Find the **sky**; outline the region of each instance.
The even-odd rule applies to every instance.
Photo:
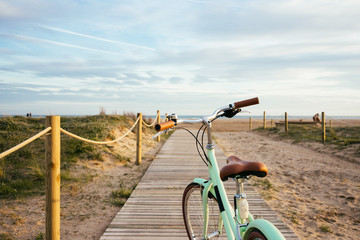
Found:
[[[337,1],[331,0],[153,0],[146,1],[130,0],[51,0],[0,0],[0,115],[24,114],[29,113],[43,115],[97,115],[103,107],[107,113],[140,112],[153,116],[158,109],[162,113],[176,113],[180,115],[209,115],[217,108],[246,98],[259,97],[261,104],[247,108],[253,115],[261,115],[265,110],[268,115],[313,115],[319,111],[331,116],[360,116],[360,0]]]

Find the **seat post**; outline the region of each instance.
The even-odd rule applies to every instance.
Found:
[[[235,211],[235,215],[236,219],[240,224],[244,224],[248,218],[249,214],[249,205],[247,201],[245,192],[244,191],[244,183],[246,178],[241,177],[237,177],[236,180],[236,193],[234,197]]]
[[[241,195],[245,194],[244,193],[244,184],[245,178],[236,178],[236,194],[240,197],[245,197]]]

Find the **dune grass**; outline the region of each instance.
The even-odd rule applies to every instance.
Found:
[[[44,144],[45,138],[44,136],[39,139],[0,160],[0,198],[16,198],[45,193],[45,153]],[[114,127],[130,128],[134,122],[133,116],[127,114],[122,116],[116,115],[100,115],[81,117],[61,117],[61,127],[64,129],[82,137],[97,141],[112,140],[117,137],[113,134]],[[96,145],[77,140],[66,135],[61,134],[61,159],[62,181],[79,181],[70,176],[69,169],[80,160],[95,160],[102,161],[104,152],[121,162],[129,161],[130,159],[120,155],[113,150],[112,146],[104,145]],[[45,128],[45,118],[2,117],[0,120],[0,153],[18,144],[39,132]],[[146,131],[153,131],[149,129],[143,129]]]
[[[277,127],[269,128],[265,129],[261,128],[256,129],[256,131],[270,134],[275,135],[283,139],[287,139],[291,140],[295,143],[302,142],[322,142],[322,128],[314,125],[291,125],[290,123],[289,127],[288,132],[284,132],[284,127]],[[345,149],[354,144],[360,144],[360,126],[355,126],[353,127],[326,127],[326,140],[325,144],[330,144],[336,147],[340,150]],[[354,154],[358,157],[360,156],[360,146],[358,146]]]

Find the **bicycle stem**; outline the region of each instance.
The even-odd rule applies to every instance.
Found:
[[[229,109],[234,109],[234,105],[233,104],[229,104],[231,105],[221,107],[214,111],[214,112],[212,115],[200,118],[201,119],[196,119],[188,120],[178,119],[176,122],[176,124],[183,123],[188,124],[201,123],[201,122],[207,126],[208,143],[206,147],[206,148],[210,150],[214,148],[212,137],[212,132],[211,134],[212,126],[212,120],[213,120],[218,117],[219,113]]]
[[[209,151],[210,150],[214,148],[214,144],[213,143],[211,129],[212,131],[212,126],[211,122],[208,117],[203,117],[203,123],[207,125],[207,129],[208,143],[206,147]]]
[[[234,109],[234,107],[231,103],[229,106],[225,106],[221,107],[214,111],[214,112],[211,116],[207,117],[203,117],[202,119],[203,123],[207,125],[207,127],[208,143],[206,147],[206,148],[210,150],[214,148],[212,136],[211,129],[212,131],[212,120],[216,118],[220,112],[222,112],[229,109]]]

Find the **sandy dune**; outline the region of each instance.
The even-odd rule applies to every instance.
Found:
[[[360,208],[359,204],[360,194],[360,187],[359,164],[349,162],[325,153],[320,153],[302,146],[272,139],[250,132],[219,132],[215,134],[217,142],[227,155],[235,155],[245,160],[254,161],[260,161],[266,163],[269,169],[269,175],[263,179],[252,178],[251,182],[255,184],[257,189],[263,196],[268,203],[296,233],[302,239],[310,238],[321,239],[355,239],[360,237]]]
[[[315,144],[303,146],[277,140],[248,131],[249,127],[248,120],[231,119],[215,121],[213,128],[215,137],[217,142],[227,155],[236,155],[245,160],[254,161],[261,161],[267,164],[269,171],[269,175],[263,179],[252,178],[251,181],[269,204],[297,234],[302,239],[312,238],[317,239],[358,239],[360,235],[360,189],[359,162],[350,162],[337,152],[336,156],[328,149],[321,148],[320,144]],[[148,153],[140,167],[132,161],[125,165],[119,164],[105,157],[105,161],[84,162],[82,167],[94,176],[89,182],[80,183],[73,183],[62,187],[61,204],[61,235],[63,239],[98,239],[119,209],[111,204],[109,198],[111,191],[118,188],[120,182],[130,187],[139,180],[151,161],[159,146],[151,138],[149,134],[144,136],[143,145],[143,151]],[[45,206],[44,195],[32,198],[15,200],[1,200],[0,205],[0,233],[9,233],[19,239],[35,239],[45,228]],[[135,153],[135,137],[133,133],[118,145],[114,146],[121,155],[133,157]],[[262,120],[253,120],[253,128],[262,126]],[[118,129],[115,135],[121,135],[125,129]],[[351,120],[352,124],[359,122]],[[271,126],[270,120],[266,125]]]

